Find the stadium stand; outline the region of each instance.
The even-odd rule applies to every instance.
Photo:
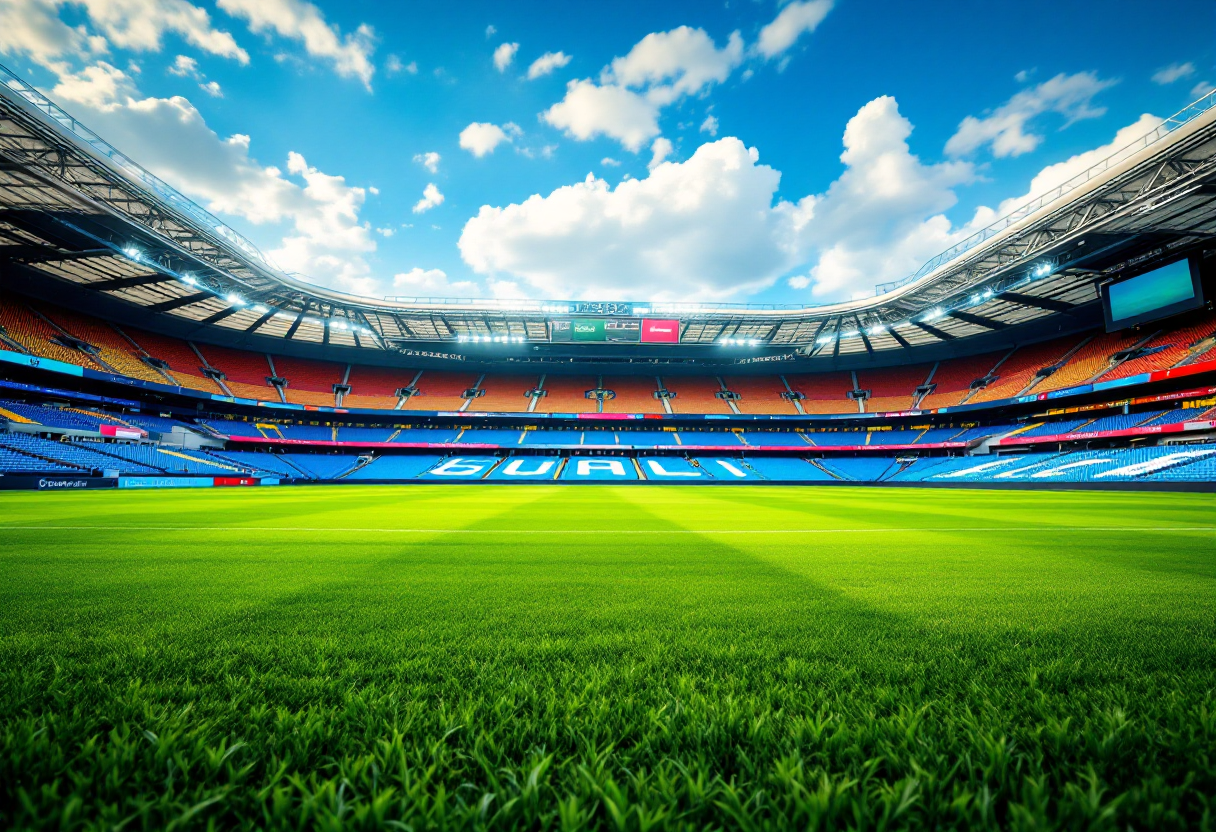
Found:
[[[628,413],[661,414],[665,413],[663,402],[654,395],[659,388],[659,380],[654,376],[604,376],[601,381],[603,388],[615,392],[615,398],[605,398],[603,405],[603,413]]]
[[[351,389],[350,393],[344,396],[342,403],[344,407],[389,410],[396,409],[399,401],[396,392],[401,389],[408,388],[418,374],[417,370],[352,365],[347,383]]]
[[[1106,372],[1114,363],[1116,354],[1134,347],[1147,336],[1141,332],[1115,332],[1096,335],[1077,350],[1060,369],[1031,388],[1031,392],[1049,392],[1089,382]]]
[[[592,437],[585,439],[585,444],[615,444],[624,446],[643,447],[665,447],[679,444],[678,435],[675,431],[630,430],[626,431],[614,431],[611,439],[606,438]]]
[[[848,397],[849,392],[855,389],[851,373],[843,372],[817,374],[787,374],[785,377],[792,391],[803,394],[802,406],[805,413],[812,414],[859,413],[858,403]]]
[[[534,412],[541,413],[593,413],[598,411],[598,402],[593,398],[586,398],[586,392],[597,388],[599,379],[595,376],[562,376],[550,374],[545,377],[543,389],[546,394],[537,400]]]
[[[770,458],[758,457],[747,460],[750,467],[766,480],[792,482],[830,482],[837,479],[821,468],[802,458],[774,457]]]
[[[1077,347],[1080,340],[1076,337],[1067,337],[1018,348],[1004,361],[996,372],[996,379],[986,387],[976,391],[967,401],[968,405],[1018,396],[1035,381],[1036,374],[1039,370],[1059,363]]]
[[[166,377],[144,362],[137,347],[108,324],[98,319],[46,304],[31,303],[31,307],[71,336],[92,346],[98,350],[95,362],[101,364],[119,374],[138,379],[163,384],[167,382]]]
[[[283,392],[288,402],[297,404],[334,407],[336,403],[335,385],[341,384],[346,371],[346,365],[288,357],[272,356],[276,376],[286,379],[288,383]]]
[[[495,466],[484,479],[496,481],[553,481],[561,469],[562,459],[558,457],[518,457],[508,459]]]
[[[442,457],[431,455],[421,456],[380,456],[367,465],[359,468],[348,475],[345,479],[350,480],[403,480],[416,478],[437,463]]]
[[[519,445],[524,431],[517,429],[468,428],[461,432],[457,440],[461,443],[471,443],[492,444],[506,446]]]
[[[343,454],[332,455],[322,454],[292,453],[279,455],[280,459],[303,472],[307,476],[316,480],[330,480],[337,479],[360,463],[359,455]]]
[[[63,334],[53,325],[30,309],[23,301],[6,294],[0,294],[0,324],[3,328],[7,339],[16,343],[30,354],[96,370],[104,369],[81,351],[56,342]]]
[[[731,447],[746,445],[742,434],[726,430],[713,431],[709,430],[681,429],[678,433],[680,445],[702,446]]]
[[[667,376],[662,379],[666,389],[675,393],[675,397],[669,400],[673,412],[685,414],[691,413],[722,414],[729,414],[734,412],[726,400],[716,395],[724,390],[720,381],[717,377]]]
[[[734,402],[740,413],[749,414],[769,414],[794,415],[798,412],[792,401],[787,397],[789,392],[780,376],[727,376],[722,379],[727,389],[739,394],[740,398]]]
[[[404,428],[397,433],[388,441],[402,443],[453,443],[461,431],[456,429],[446,428],[436,428],[418,427],[416,428]]]
[[[911,410],[916,400],[916,389],[926,383],[933,365],[916,365],[905,367],[889,368],[881,370],[858,370],[858,389],[869,391],[870,397],[864,402],[865,412],[877,413]]]
[[[214,451],[208,451],[206,455],[222,463],[230,464],[259,476],[266,475],[289,479],[302,478],[302,472],[274,454],[263,451],[239,451],[227,450],[222,452]]]
[[[222,372],[225,376],[224,385],[236,396],[258,400],[271,401],[281,401],[278,391],[266,380],[273,375],[266,355],[210,345],[195,345],[209,366]]]
[[[337,442],[358,442],[381,443],[388,442],[393,435],[397,432],[397,428],[385,427],[339,426],[337,430]]]
[[[1216,320],[1208,313],[1203,319],[1188,326],[1167,329],[1153,336],[1141,349],[1146,354],[1123,362],[1102,375],[1097,381],[1107,381],[1173,367],[1189,356],[1193,347],[1203,342],[1216,331]]]
[[[805,448],[811,445],[802,433],[785,431],[767,431],[745,430],[740,435],[746,445],[753,446],[785,446]]]
[[[525,394],[537,388],[540,377],[536,375],[488,375],[480,386],[485,392],[470,403],[469,410],[488,412],[522,413],[528,410],[532,399]]]
[[[620,457],[590,457],[573,455],[566,460],[560,475],[561,480],[574,481],[626,481],[639,479],[638,470],[634,460]]]
[[[523,445],[556,446],[575,446],[583,444],[583,432],[574,430],[529,429],[525,430],[519,444]]]
[[[931,382],[934,387],[933,391],[921,399],[916,405],[918,409],[933,409],[961,405],[971,394],[971,385],[978,380],[987,377],[989,373],[998,371],[997,365],[1009,352],[1002,353],[988,353],[980,355],[944,361],[938,364],[933,374]]]
[[[224,390],[214,381],[203,373],[203,362],[186,341],[130,328],[124,328],[123,332],[135,342],[142,351],[151,357],[165,363],[168,368],[166,372],[179,386],[214,394],[224,394]]]
[[[284,439],[329,442],[334,441],[334,430],[331,426],[323,425],[285,424],[279,426],[278,430]]]
[[[408,398],[401,409],[406,410],[437,411],[458,411],[469,401],[461,397],[463,393],[473,388],[478,380],[478,375],[470,373],[457,373],[427,370],[422,373],[415,385],[418,393]]]
[[[876,482],[881,481],[892,472],[897,463],[890,457],[861,457],[859,458],[836,458],[820,460],[819,464],[830,472],[835,474],[844,480],[860,482]]]

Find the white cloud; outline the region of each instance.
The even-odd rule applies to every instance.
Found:
[[[167,71],[171,74],[182,77],[200,78],[197,61],[191,57],[183,55],[177,55],[174,62]]]
[[[1194,86],[1191,91],[1190,94],[1193,99],[1197,99],[1216,91],[1216,86],[1207,81],[1202,81]]]
[[[286,170],[260,164],[251,154],[252,139],[239,133],[224,139],[215,133],[188,99],[176,96],[169,98],[140,97],[130,76],[103,62],[62,78],[51,94],[53,98],[74,103],[80,118],[161,178],[214,213],[240,219],[264,228],[257,236],[270,242],[268,256],[283,268],[339,290],[370,295],[384,294],[362,256],[376,248],[369,225],[359,218],[367,191],[309,166],[301,154],[288,153]]]
[[[948,246],[961,234],[942,213],[957,202],[953,187],[973,180],[975,173],[971,164],[957,161],[928,166],[911,153],[907,142],[913,125],[900,114],[896,100],[886,95],[868,103],[848,122],[843,137],[845,170],[824,193],[813,198],[815,215],[808,235],[818,257],[809,272],[812,296],[820,300],[840,300],[871,291],[875,284],[904,277]]]
[[[493,62],[495,67],[499,73],[505,73],[513,61],[516,53],[519,48],[519,43],[503,43],[493,51]]]
[[[569,81],[564,99],[542,114],[542,118],[551,125],[563,130],[571,137],[585,141],[601,135],[606,135],[618,141],[629,150],[636,152],[648,141],[658,135],[658,107],[633,91],[615,85],[599,86],[589,80]]]
[[[60,73],[67,72],[69,68],[62,62],[65,57],[103,54],[109,49],[105,39],[99,36],[91,36],[84,26],[72,27],[61,21],[56,5],[39,0],[4,0],[0,5],[0,55],[26,55],[35,63]]]
[[[382,228],[379,227],[375,229],[377,233],[381,235],[386,238],[391,238],[395,233],[395,229],[390,227],[386,227]]]
[[[1142,114],[1136,121],[1118,130],[1109,143],[1075,155],[1064,161],[1046,166],[1033,177],[1025,193],[1003,200],[995,209],[981,208],[972,224],[986,225],[1035,198],[1055,188],[1110,156],[1158,127],[1163,118],[1150,114]]]
[[[621,162],[613,158],[609,157],[604,157],[601,161],[601,165],[608,167],[619,167],[621,164]]]
[[[385,63],[385,70],[387,75],[394,76],[403,73],[414,75],[418,73],[418,67],[416,62],[412,61],[407,64],[403,62],[401,58],[393,53],[387,56]]]
[[[375,69],[372,61],[375,45],[374,31],[366,24],[360,25],[355,32],[343,35],[336,26],[329,24],[316,6],[304,0],[217,0],[218,6],[226,12],[247,21],[252,32],[260,34],[273,31],[282,37],[302,42],[308,55],[331,62],[339,76],[358,78],[369,90]]]
[[[535,60],[528,68],[527,75],[528,80],[533,80],[548,75],[557,69],[562,68],[569,64],[572,57],[560,51],[558,52],[548,52]]]
[[[198,84],[201,89],[210,96],[219,98],[224,96],[220,84],[215,81],[209,81]]]
[[[214,29],[207,11],[183,0],[65,0],[67,4],[83,6],[92,24],[116,47],[137,51],[160,52],[162,37],[167,33],[177,34],[190,44],[210,54],[236,60],[242,64],[249,63],[248,53],[238,45],[230,33]],[[54,5],[64,0],[49,0],[49,4]]]
[[[1071,75],[1060,74],[1049,80],[1019,92],[998,108],[982,118],[966,116],[946,145],[946,152],[955,156],[970,153],[989,143],[995,157],[1017,156],[1034,150],[1043,140],[1043,136],[1027,131],[1027,125],[1036,116],[1051,111],[1066,117],[1066,126],[1080,120],[1101,117],[1107,109],[1091,104],[1094,96],[1118,82],[1101,79],[1093,72],[1082,72]]]
[[[720,50],[703,30],[683,26],[670,31],[648,34],[624,56],[615,58],[600,74],[599,84],[587,78],[568,82],[565,98],[542,113],[542,119],[579,141],[607,135],[634,152],[659,135],[658,118],[661,109],[686,96],[703,94],[715,84],[725,81],[743,59],[744,45],[738,32],[733,32]]]
[[[664,162],[671,154],[674,148],[670,140],[663,137],[658,137],[651,146],[652,156],[651,160],[648,164],[649,169],[653,169]]]
[[[780,12],[774,20],[762,28],[754,48],[757,53],[767,59],[771,59],[785,52],[796,43],[803,34],[813,32],[832,9],[834,0],[805,0],[805,2],[790,2]]]
[[[744,48],[740,33],[732,32],[725,47],[719,50],[706,32],[685,25],[671,31],[648,34],[623,57],[614,58],[610,67],[602,73],[601,82],[646,90],[647,99],[661,106],[669,104],[681,97],[700,93],[717,83],[722,83],[742,61]]]
[[[501,127],[492,123],[478,123],[474,122],[467,126],[459,135],[459,146],[479,158],[493,152],[498,145],[504,142],[511,143],[513,135],[519,135],[520,131],[517,125],[510,123]]]
[[[441,204],[444,202],[445,197],[433,183],[429,183],[424,189],[423,196],[413,207],[412,211],[416,214],[424,213]]]
[[[707,133],[712,137],[716,137],[719,127],[719,122],[715,115],[709,114],[702,123],[699,128],[700,132]]]
[[[436,152],[428,152],[417,154],[413,157],[413,161],[422,165],[432,174],[437,173],[441,158],[440,154]]]
[[[1190,62],[1183,63],[1175,63],[1159,69],[1152,75],[1151,80],[1158,85],[1166,85],[1171,84],[1181,79],[1188,78],[1195,74],[1195,66]]]
[[[485,206],[465,225],[459,243],[463,259],[477,272],[499,280],[518,281],[534,295],[548,297],[630,297],[660,299],[721,298],[744,294],[770,284],[803,258],[806,225],[810,218],[810,205],[774,200],[781,174],[757,162],[758,154],[733,137],[701,146],[687,162],[660,165],[646,179],[624,181],[614,189],[596,177],[502,208]]]
[[[497,33],[497,28],[492,24],[486,26],[485,35],[486,39],[488,39]]]
[[[797,290],[807,289],[811,283],[811,278],[808,276],[800,275],[791,277],[787,281],[789,286]]]
[[[393,286],[397,293],[405,296],[426,297],[480,297],[482,293],[479,285],[471,281],[450,281],[446,273],[439,269],[426,270],[416,267],[409,272],[396,274],[393,279]]]

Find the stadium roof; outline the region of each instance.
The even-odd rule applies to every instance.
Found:
[[[549,343],[549,320],[577,315],[618,315],[680,318],[682,345],[738,344],[814,356],[888,353],[898,363],[901,351],[1026,326],[1095,301],[1098,283],[1123,267],[1202,246],[1216,230],[1216,92],[1204,96],[1137,141],[942,253],[904,280],[877,286],[873,297],[826,305],[608,303],[387,298],[380,300],[343,294],[306,283],[277,270],[249,241],[114,148],[14,74],[0,66],[0,268],[14,268],[133,304],[190,328],[215,327],[219,333],[267,336],[296,342],[377,350],[450,349],[459,342]]]

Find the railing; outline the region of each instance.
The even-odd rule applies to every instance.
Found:
[[[923,264],[914,274],[902,279],[876,286],[875,296],[879,296],[913,282],[979,245],[1071,191],[1083,185],[1216,106],[1216,91],[1212,91],[1163,121],[1154,129],[1094,165],[1026,203]]]
[[[266,268],[274,268],[255,245],[176,190],[122,154],[11,71],[0,64],[0,93],[10,97],[14,95],[126,174],[147,187],[167,203],[212,231]],[[1084,171],[1031,200],[926,262],[913,274],[901,279],[876,285],[872,297],[879,297],[916,281],[985,242],[1059,198],[1081,186],[1212,109],[1216,104],[1216,91],[1212,91],[1164,120],[1154,129]],[[661,310],[686,314],[739,310],[791,311],[812,308],[826,304],[686,303],[639,304],[657,313]],[[474,306],[512,311],[542,311],[571,301],[505,301],[464,298],[419,298],[385,297],[389,301],[435,305]]]
[[[158,197],[176,209],[215,233],[263,266],[270,267],[269,263],[256,246],[194,202],[124,155],[41,93],[36,88],[0,64],[0,93],[11,98],[15,96],[98,155],[103,157],[123,173],[148,188]]]

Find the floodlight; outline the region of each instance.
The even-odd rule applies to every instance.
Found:
[[[226,298],[227,302],[234,306],[243,306],[245,302],[242,298],[235,294],[229,294]]]

